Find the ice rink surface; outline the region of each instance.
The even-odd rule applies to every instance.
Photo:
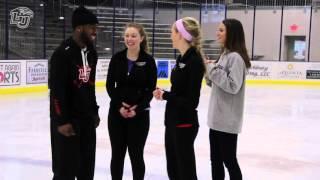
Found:
[[[238,147],[238,157],[244,180],[315,180],[320,179],[320,87],[302,86],[284,86],[248,85],[246,90],[245,111],[243,131],[239,136]],[[49,104],[47,91],[41,93],[5,95],[0,95],[0,180],[48,180],[52,178],[49,124]],[[145,149],[146,175],[146,180],[167,180],[166,165],[164,146],[164,127],[163,122],[165,102],[152,101],[150,130]],[[97,130],[97,147],[95,180],[111,180],[109,167],[111,151],[107,128],[107,114],[109,99],[104,88],[97,88],[98,103],[100,107],[101,124]],[[208,128],[206,124],[208,101],[210,94],[209,88],[203,87],[199,108],[200,129],[195,143],[198,180],[211,180],[210,168]],[[131,173],[130,160],[126,156],[124,175],[124,180],[131,180]]]

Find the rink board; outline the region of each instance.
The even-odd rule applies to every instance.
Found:
[[[246,82],[249,84],[259,84],[292,85],[311,85],[320,86],[320,63],[304,62],[288,62],[266,61],[252,61],[252,67],[249,69]],[[44,59],[40,60],[9,60],[0,62],[0,93],[3,94],[12,93],[45,91],[49,88],[47,86],[48,76],[48,64],[47,60]],[[161,59],[157,59],[156,62],[158,69],[158,86],[169,85],[169,79],[171,70],[175,65],[175,60]],[[97,66],[96,74],[97,86],[105,86],[105,82],[108,70],[109,59],[99,59]]]

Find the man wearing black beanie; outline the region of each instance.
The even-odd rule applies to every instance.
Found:
[[[73,34],[56,49],[51,58],[49,64],[50,69],[49,76],[50,100],[50,115],[52,160],[53,180],[82,180],[93,180],[95,164],[96,138],[96,128],[99,124],[100,120],[98,113],[99,106],[97,105],[95,91],[95,79],[97,60],[97,53],[93,46],[96,35],[96,27],[98,21],[95,15],[87,9],[83,7],[79,7],[73,12],[72,19]]]

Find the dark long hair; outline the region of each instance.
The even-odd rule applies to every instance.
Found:
[[[226,29],[226,39],[223,49],[232,52],[236,52],[240,54],[240,55],[243,59],[247,68],[251,67],[250,59],[246,48],[244,31],[241,22],[235,19],[226,19],[221,22],[225,25]]]

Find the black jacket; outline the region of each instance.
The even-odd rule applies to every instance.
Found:
[[[71,37],[63,42],[54,52],[49,62],[49,77],[50,99],[50,117],[59,125],[69,123],[78,118],[90,118],[98,115],[98,106],[96,101],[95,88],[95,79],[97,60],[97,53],[93,47],[88,47],[86,52],[87,56],[88,65],[86,69],[87,73],[84,73],[83,62],[80,48]]]
[[[202,79],[204,75],[205,70],[203,60],[200,54],[196,50],[195,48],[191,47],[186,52],[183,57],[179,56],[176,61],[176,65],[172,70],[170,80],[172,85],[170,92],[164,92],[163,99],[167,100],[166,108],[165,113],[165,126],[175,126],[185,124],[191,124],[195,126],[199,126],[197,112],[196,108],[198,107],[199,102]]]
[[[137,105],[136,112],[140,112],[150,107],[150,102],[153,96],[152,93],[156,86],[157,76],[157,70],[154,58],[150,55],[145,52],[146,51],[141,50],[138,58],[134,64],[130,72],[128,72],[128,68],[127,49],[126,49],[117,53],[111,58],[109,66],[106,85],[107,91],[111,99],[110,108],[115,108],[116,111],[122,107],[122,101],[130,105]]]

